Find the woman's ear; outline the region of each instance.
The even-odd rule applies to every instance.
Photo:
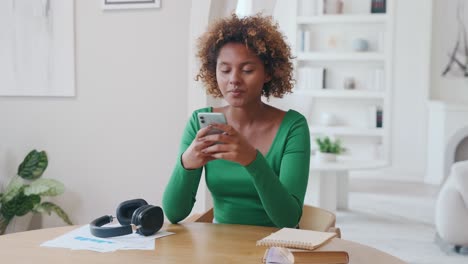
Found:
[[[269,83],[267,82],[271,81],[272,78],[271,75],[266,75],[264,82],[265,83]]]

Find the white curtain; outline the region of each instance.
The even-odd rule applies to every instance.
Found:
[[[236,11],[236,9],[238,1],[236,0],[213,0],[211,1],[210,12],[210,21],[214,20],[218,18],[229,16],[232,13]]]
[[[237,3],[236,13],[240,16],[246,16],[258,13],[262,13],[265,15],[273,15],[273,11],[276,3],[276,0],[238,0]]]
[[[252,0],[238,0],[237,6],[236,9],[236,14],[241,17],[247,16],[252,14]]]

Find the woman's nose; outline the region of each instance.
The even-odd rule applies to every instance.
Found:
[[[238,85],[240,83],[240,79],[239,72],[237,71],[232,71],[230,76],[229,77],[229,83],[232,85]]]

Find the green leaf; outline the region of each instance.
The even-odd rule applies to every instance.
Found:
[[[47,167],[48,163],[46,152],[44,151],[39,152],[35,150],[31,150],[20,165],[18,169],[18,175],[23,178],[29,180],[37,179],[41,177]]]
[[[0,209],[0,213],[8,220],[12,219],[15,215],[18,216],[22,216],[33,210],[32,209],[37,206],[36,205],[40,203],[41,198],[37,195],[26,196],[21,190],[19,194],[9,201],[5,203],[3,203]]]
[[[0,235],[3,235],[5,232],[8,225],[10,221],[11,220],[6,219],[1,213],[0,216]]]
[[[344,150],[345,149],[341,146],[341,142],[339,139],[335,140],[332,140],[327,136],[322,139],[320,138],[316,138],[317,146],[318,144],[320,152],[324,153],[328,153],[339,154],[343,152]]]
[[[72,225],[72,223],[65,211],[55,204],[50,202],[44,202],[35,207],[34,210],[35,211],[39,213],[48,213],[48,215],[51,215],[51,212],[53,212],[57,214],[64,222],[70,225]]]
[[[60,182],[56,180],[52,179],[45,179],[41,178],[33,182],[27,187],[24,190],[24,194],[27,195],[53,196],[55,196],[63,193],[65,188],[64,189],[64,185]]]
[[[3,203],[5,203],[9,201],[19,194],[24,184],[24,182],[22,178],[15,176],[10,182],[6,188],[4,193],[0,201]]]
[[[9,183],[5,189],[5,191],[6,193],[9,189],[16,188],[16,186],[22,186],[24,184],[24,180],[20,177],[16,176],[14,176]]]

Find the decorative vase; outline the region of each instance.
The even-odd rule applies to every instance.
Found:
[[[6,228],[5,233],[5,234],[9,234],[19,232],[23,232],[29,230],[33,215],[34,214],[30,212],[25,215],[20,217],[16,216],[10,221]]]
[[[325,0],[324,3],[324,13],[327,14],[342,14],[343,12],[344,4],[343,0]]]
[[[356,82],[354,78],[353,77],[349,77],[344,80],[344,89],[351,90],[355,89],[356,87]]]
[[[368,51],[369,47],[369,44],[367,40],[362,38],[357,38],[352,41],[352,48],[354,51],[361,52]]]
[[[320,124],[324,126],[333,126],[337,125],[338,121],[336,116],[335,115],[331,113],[324,112],[320,114]]]
[[[337,155],[332,153],[325,153],[318,151],[317,151],[315,155],[315,161],[319,163],[334,162],[336,162],[337,158]]]

